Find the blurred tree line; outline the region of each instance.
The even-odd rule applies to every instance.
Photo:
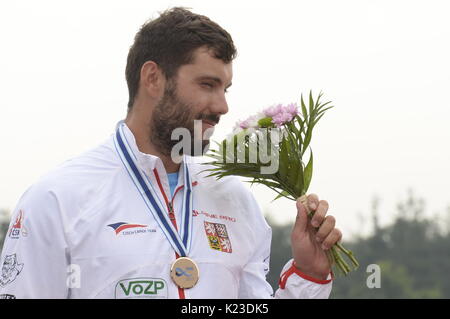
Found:
[[[450,298],[450,280],[448,276],[450,269],[450,206],[445,214],[441,214],[432,218],[424,218],[425,209],[423,200],[417,198],[410,192],[408,198],[398,204],[391,225],[380,227],[378,220],[378,204],[375,199],[372,206],[372,213],[368,215],[372,222],[372,233],[367,236],[358,235],[351,241],[344,240],[345,246],[352,250],[360,263],[359,269],[349,274],[347,278],[339,277],[334,280],[331,298]],[[268,218],[273,230],[271,264],[268,279],[274,289],[278,288],[279,273],[286,262],[291,258],[290,237],[292,225],[277,225]],[[368,265],[378,265],[380,270],[380,288],[369,288],[367,284],[372,273]],[[9,222],[9,214],[5,211],[0,209],[0,247],[3,247],[3,241],[6,234]]]
[[[431,218],[424,218],[425,209],[424,201],[415,197],[410,190],[407,200],[397,204],[397,210],[390,225],[381,227],[378,221],[378,201],[374,200],[371,213],[372,225],[372,231],[370,235],[364,237],[359,235],[351,241],[344,240],[345,247],[353,251],[360,264],[358,270],[352,272],[346,277],[337,277],[333,283],[333,288],[330,298],[450,298],[450,278],[447,274],[450,270],[450,206],[445,213]],[[290,237],[292,225],[276,225],[269,220],[273,230],[271,264],[268,280],[274,288],[278,288],[279,273],[286,261],[291,258]],[[367,282],[371,283],[374,271],[368,266],[374,264],[378,265],[380,270],[380,288],[369,288]]]
[[[4,209],[0,209],[0,255],[2,250],[4,241],[8,228],[10,220],[10,217],[8,211]],[[2,260],[1,263],[3,262]]]

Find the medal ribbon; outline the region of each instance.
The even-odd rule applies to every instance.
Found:
[[[129,175],[142,197],[147,207],[159,225],[174,250],[182,257],[186,257],[191,245],[192,235],[192,216],[191,212],[192,204],[192,189],[191,180],[187,165],[186,157],[183,158],[184,180],[185,189],[183,199],[182,218],[182,222],[180,226],[181,237],[170,221],[168,214],[166,214],[162,204],[152,184],[149,180],[145,173],[140,170],[136,164],[137,160],[126,139],[123,129],[124,124],[120,124],[117,129],[114,138],[116,149]]]

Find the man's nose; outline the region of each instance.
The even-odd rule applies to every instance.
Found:
[[[212,107],[212,113],[223,115],[227,113],[228,111],[228,104],[226,99],[225,94],[220,94],[214,102],[214,104]]]

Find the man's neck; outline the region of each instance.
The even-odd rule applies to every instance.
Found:
[[[135,118],[131,117],[126,117],[128,118],[124,121],[133,134],[135,138],[137,146],[140,152],[147,154],[153,155],[159,157],[163,163],[167,173],[174,173],[179,171],[180,164],[175,163],[170,156],[165,155],[158,151],[156,147],[151,143],[150,138],[150,134],[149,130],[148,125],[143,125],[138,122]]]

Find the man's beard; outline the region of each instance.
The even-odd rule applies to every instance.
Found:
[[[193,113],[194,106],[181,100],[176,93],[177,86],[174,80],[169,80],[163,96],[155,108],[152,115],[150,129],[150,141],[163,156],[171,156],[171,152],[174,146],[181,142],[184,144],[179,155],[201,156],[207,151],[209,144],[209,140],[203,140],[202,131],[198,132],[200,140],[196,141],[194,137],[198,137],[194,133],[194,120],[199,120],[206,119],[215,123],[219,123],[219,115],[213,114]],[[182,137],[172,140],[172,132],[178,128],[183,128],[189,130],[190,140],[188,141],[182,140]],[[201,149],[194,144],[201,142]],[[187,145],[184,143],[190,143],[190,147]]]

